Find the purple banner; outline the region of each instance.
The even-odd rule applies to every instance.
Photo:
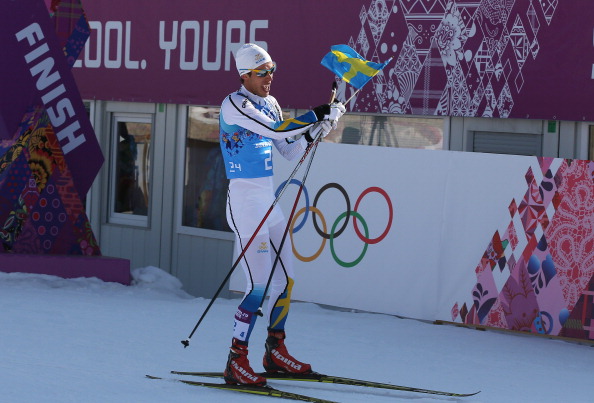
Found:
[[[51,6],[52,17],[43,0],[29,0],[9,1],[1,0],[3,7],[0,24],[0,34],[4,52],[1,59],[0,92],[0,252],[28,255],[83,255],[96,256],[101,254],[85,211],[84,199],[103,161],[103,156],[72,74],[71,69],[89,34],[88,26],[79,0],[52,1]],[[61,274],[47,267],[47,274]],[[25,266],[17,270],[28,270]]]
[[[243,7],[235,1],[225,0],[214,2],[180,0],[151,2],[152,7],[146,7],[146,2],[134,0],[123,2],[109,0],[87,4],[85,8],[91,27],[91,36],[74,70],[83,98],[145,102],[169,102],[187,104],[219,105],[223,98],[240,85],[233,54],[239,46],[248,41],[255,42],[269,50],[279,69],[274,78],[273,92],[285,106],[298,107],[315,106],[328,101],[334,75],[319,64],[321,59],[329,50],[329,45],[348,40],[344,26],[359,24],[359,4],[344,14],[344,0],[282,2],[254,7]]]
[[[103,162],[103,157],[63,49],[56,36],[56,30],[43,0],[4,1],[0,25],[0,33],[4,51],[0,63],[2,74],[0,78],[0,140],[14,141],[31,122],[24,121],[25,114],[41,107],[47,115],[51,127],[55,133],[68,168],[74,180],[74,184],[81,197],[85,196]]]
[[[395,60],[353,99],[349,106],[352,111],[459,116],[530,118],[569,120],[594,120],[587,96],[594,90],[592,33],[594,26],[594,9],[585,2],[560,1],[496,0],[446,2],[441,0],[392,1],[388,0],[344,1],[339,0],[280,2],[253,8],[239,7],[236,1],[200,2],[185,0],[159,0],[146,7],[146,1],[132,0],[123,3],[115,0],[88,3],[86,9],[91,25],[91,38],[77,65],[75,73],[84,97],[111,100],[184,103],[209,105],[217,103],[240,83],[235,74],[233,52],[244,42],[256,42],[268,49],[278,66],[272,91],[284,107],[308,108],[326,101],[333,75],[319,63],[332,44],[349,44],[368,60],[382,62],[393,56]],[[340,88],[342,99],[349,97],[353,90],[343,83]]]

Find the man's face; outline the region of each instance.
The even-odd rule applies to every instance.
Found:
[[[244,80],[243,84],[246,89],[252,93],[261,97],[265,97],[269,95],[270,91],[271,83],[273,79],[273,73],[269,72],[263,77],[258,76],[257,72],[252,71],[250,75],[246,74],[242,75],[243,80]],[[258,66],[256,70],[267,70],[272,68],[275,66],[274,62],[268,62],[259,66]],[[263,74],[264,72],[260,73]]]

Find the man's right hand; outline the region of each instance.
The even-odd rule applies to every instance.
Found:
[[[325,138],[335,127],[333,123],[336,123],[333,121],[326,120],[315,123],[312,129],[305,133],[305,137],[308,143],[312,142],[321,134],[321,139]]]

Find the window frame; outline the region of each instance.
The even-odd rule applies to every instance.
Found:
[[[118,112],[112,112],[110,120],[110,154],[109,179],[109,196],[107,206],[108,210],[107,219],[107,224],[114,224],[146,228],[150,228],[150,219],[152,208],[152,186],[150,186],[151,180],[155,177],[153,172],[154,166],[153,157],[154,149],[153,145],[155,128],[154,114],[148,113]],[[149,165],[148,173],[149,177],[149,182],[148,197],[149,201],[146,215],[137,215],[125,213],[120,213],[115,211],[115,203],[118,148],[119,141],[116,136],[118,133],[118,124],[122,122],[131,123],[145,123],[151,125],[151,144],[148,157]]]

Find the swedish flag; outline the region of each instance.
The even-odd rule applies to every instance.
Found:
[[[336,74],[340,78],[358,89],[362,88],[373,77],[377,74],[390,62],[392,58],[383,63],[377,63],[366,60],[353,49],[347,45],[333,45],[329,53],[325,55],[321,62],[321,64]]]

